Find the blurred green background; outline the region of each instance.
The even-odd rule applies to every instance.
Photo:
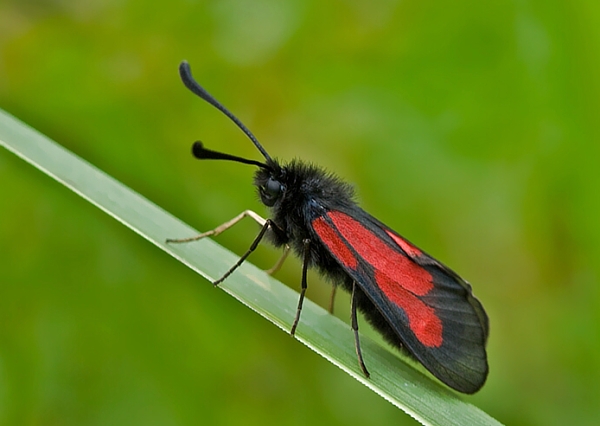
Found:
[[[206,231],[249,207],[263,213],[251,184],[253,168],[237,164],[193,161],[188,150],[196,138],[213,148],[260,160],[253,146],[226,118],[183,88],[176,70],[181,59],[188,59],[198,80],[247,124],[275,158],[300,158],[319,163],[355,184],[364,208],[469,279],[491,317],[490,378],[481,392],[467,399],[502,422],[513,425],[600,424],[600,160],[600,3],[587,1],[368,1],[250,0],[146,2],[142,1],[68,1],[3,0],[0,4],[0,106],[195,227]],[[0,425],[193,425],[416,424],[412,419],[93,206],[5,150],[0,151]],[[255,235],[256,226],[247,222],[217,238],[223,245],[241,254]],[[311,274],[308,297],[326,307],[330,288]],[[294,258],[277,277],[297,289],[301,265]],[[264,268],[272,265],[279,253],[265,246],[250,259]],[[348,295],[339,295],[335,309],[341,318],[348,318]]]

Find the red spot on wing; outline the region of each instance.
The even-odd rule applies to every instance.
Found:
[[[391,247],[373,233],[364,227],[360,222],[341,212],[333,211],[327,214],[340,233],[358,254],[363,258],[380,273],[388,277],[390,281],[416,295],[426,295],[433,287],[432,276],[425,269],[418,265],[398,251]],[[395,303],[400,304],[386,292],[387,296]]]
[[[323,217],[319,217],[312,222],[312,226],[318,235],[336,258],[345,266],[354,269],[356,268],[358,261],[346,244],[339,236],[333,228],[327,223]]]
[[[385,232],[410,256],[415,257],[419,256],[423,253],[419,249],[402,238],[387,230]]]
[[[425,295],[434,287],[432,277],[430,273],[397,250],[390,246],[371,231],[365,228],[360,222],[341,212],[332,211],[327,214],[338,231],[356,252],[375,269],[375,281],[379,287],[390,301],[403,310],[407,316],[410,328],[420,342],[424,345],[430,347],[439,347],[443,342],[442,330],[444,326],[434,310],[417,297]],[[410,244],[390,233],[390,235],[408,255],[421,252]],[[339,239],[333,230],[327,227],[328,231],[333,233]]]
[[[443,327],[441,320],[436,315],[434,309],[426,305],[413,294],[409,292],[385,275],[376,271],[375,278],[382,291],[395,303],[401,307],[408,317],[409,326],[419,341],[424,345],[428,347],[438,347],[442,345],[443,341],[442,331]]]

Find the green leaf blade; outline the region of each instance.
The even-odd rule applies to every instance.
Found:
[[[8,114],[0,110],[0,145],[55,179],[209,280],[218,279],[238,258],[208,238],[189,244],[167,244],[165,239],[191,236],[198,232],[95,167]],[[472,405],[465,402],[447,388],[416,370],[393,353],[366,337],[361,337],[362,348],[371,373],[371,379],[365,379],[357,364],[352,333],[349,326],[317,305],[307,300],[304,305],[301,319],[295,338],[422,423],[429,425],[500,425],[497,421]],[[246,262],[219,287],[288,333],[296,311],[298,294],[252,265]]]

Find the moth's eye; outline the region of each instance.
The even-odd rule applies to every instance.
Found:
[[[278,181],[272,178],[269,178],[264,186],[260,186],[260,194],[262,202],[269,207],[273,206],[280,197],[283,191],[283,185]]]
[[[274,197],[280,194],[282,187],[281,183],[271,178],[269,178],[269,179],[264,187],[265,192],[269,195]]]

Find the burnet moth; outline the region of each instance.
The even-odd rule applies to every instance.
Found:
[[[336,286],[340,286],[351,293],[351,323],[359,365],[364,374],[369,377],[360,348],[358,332],[357,308],[366,318],[391,344],[418,361],[439,380],[457,391],[470,394],[479,390],[485,382],[488,372],[486,345],[489,329],[488,318],[480,302],[473,296],[470,284],[450,269],[424,252],[363,210],[355,202],[351,186],[319,167],[297,160],[284,164],[272,158],[249,130],[231,113],[194,80],[188,63],[184,60],[179,67],[181,79],[187,88],[230,118],[250,139],[266,160],[261,162],[207,149],[199,142],[193,143],[192,152],[197,159],[227,160],[258,166],[253,180],[260,199],[270,212],[271,218],[267,220],[248,210],[213,230],[191,238],[166,240],[173,243],[193,241],[221,233],[246,216],[253,219],[263,227],[248,250],[214,285],[218,285],[236,270],[255,249],[265,236],[277,247],[284,247],[284,257],[291,248],[302,260],[301,291],[296,314],[291,330],[293,335],[298,324],[307,287],[307,267],[315,267]]]

